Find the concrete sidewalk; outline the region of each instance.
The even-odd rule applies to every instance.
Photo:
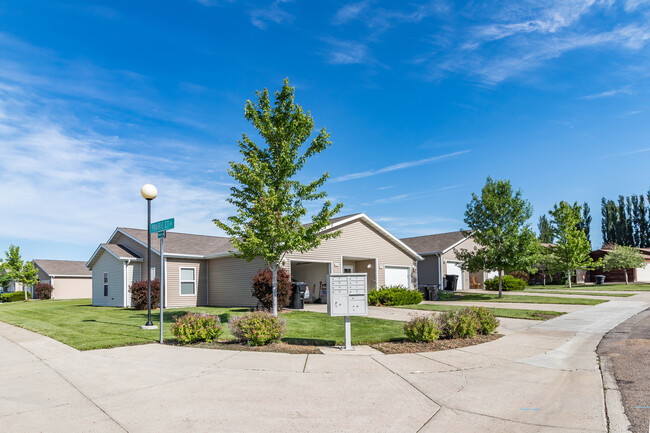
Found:
[[[594,349],[603,333],[650,305],[649,299],[630,301],[613,301],[532,326],[485,344],[447,351],[415,354],[357,356],[337,355],[301,355],[211,350],[154,344],[81,352],[39,335],[0,322],[0,355],[4,368],[0,370],[0,430],[26,432],[49,431],[118,431],[141,432],[216,431],[439,432],[443,431],[482,432],[606,432],[602,382]]]

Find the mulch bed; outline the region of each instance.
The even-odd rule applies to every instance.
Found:
[[[441,351],[459,348],[490,342],[503,336],[499,334],[492,334],[487,336],[479,335],[473,338],[461,339],[439,340],[432,342],[420,342],[416,343],[408,341],[390,342],[385,342],[369,345],[373,348],[387,354],[412,353]]]
[[[272,343],[264,346],[250,346],[235,340],[231,341],[206,343],[198,343],[190,346],[193,347],[226,350],[263,352],[272,352],[296,354],[322,354],[318,347],[319,346],[304,345],[290,344],[279,342]]]

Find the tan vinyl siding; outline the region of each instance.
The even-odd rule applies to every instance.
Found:
[[[147,247],[127,236],[121,233],[117,233],[111,243],[125,246],[125,247],[143,258],[142,267],[143,271],[141,277],[142,279],[146,279],[147,275],[146,271],[147,267]],[[151,243],[152,249],[151,255],[152,267],[155,267],[155,277],[159,279],[160,277],[160,258],[153,250],[159,248],[159,241],[153,234]]]
[[[342,234],[337,238],[327,240],[314,250],[302,254],[296,253],[287,255],[287,259],[325,261],[334,262],[333,273],[343,273],[342,256],[347,260],[362,259],[377,259],[379,268],[377,274],[377,287],[385,284],[385,265],[406,266],[411,267],[411,286],[415,289],[416,274],[414,266],[415,260],[403,250],[389,240],[383,235],[361,220],[357,220],[340,228]]]
[[[201,305],[206,305],[207,276],[208,278],[206,260],[192,260],[167,258],[166,274],[167,288],[166,286],[167,302],[167,308],[185,307]],[[181,295],[180,286],[180,268],[191,268],[195,269],[195,295]]]
[[[456,251],[460,251],[465,250],[472,251],[478,248],[478,244],[472,239],[470,238],[465,240],[452,250],[448,251],[442,255],[443,263],[443,278],[447,273],[447,263],[448,261],[460,263],[461,261],[456,258]],[[463,288],[467,289],[470,288],[470,277],[469,272],[463,270],[464,282]],[[443,283],[444,285],[444,278]]]
[[[262,259],[256,259],[250,262],[244,260],[231,257],[215,259],[209,261],[209,304],[216,306],[256,306],[258,301],[252,296],[251,291],[252,278],[258,270],[265,267]]]
[[[92,298],[92,277],[54,277],[49,283],[53,285],[54,289],[52,293],[52,299],[73,299]]]
[[[123,262],[117,259],[106,251],[102,251],[92,270],[92,302],[94,306],[112,306],[121,307],[125,306],[124,301],[124,267]],[[104,296],[103,284],[104,272],[108,272],[109,276],[109,287],[108,296]]]

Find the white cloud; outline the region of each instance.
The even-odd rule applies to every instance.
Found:
[[[268,7],[262,8],[257,8],[250,11],[251,23],[255,26],[262,30],[266,29],[269,22],[272,22],[276,24],[280,24],[284,22],[293,22],[294,16],[280,8],[280,4],[292,1],[290,0],[274,0]]]
[[[415,167],[440,161],[471,152],[468,150],[464,150],[423,159],[404,162],[377,169],[376,169],[353,173],[337,177],[332,179],[332,182],[341,182],[359,179],[404,169]]]
[[[333,19],[333,24],[342,24],[352,20],[358,18],[362,12],[368,8],[369,2],[367,1],[361,1],[363,2],[349,4],[345,5],[337,11]]]
[[[625,88],[621,88],[623,89],[614,89],[584,96],[580,99],[590,100],[604,98],[611,97],[622,94],[628,94],[630,93],[629,89]]]
[[[198,182],[173,170],[184,162],[160,157],[144,155],[124,149],[138,148],[140,143],[97,134],[92,131],[72,132],[63,124],[49,117],[47,112],[17,100],[33,99],[33,95],[18,89],[8,90],[5,85],[0,92],[0,161],[0,181],[3,186],[0,205],[3,210],[3,223],[0,227],[0,236],[10,239],[46,240],[85,245],[103,242],[116,226],[146,227],[145,201],[139,195],[140,186],[145,183],[153,183],[159,188],[159,197],[153,201],[153,219],[176,217],[178,231],[211,234],[219,233],[210,219],[223,216],[231,207],[224,201],[228,193],[226,186],[210,181]]]
[[[367,45],[360,42],[348,41],[344,41],[333,39],[328,39],[331,47],[327,55],[327,62],[333,64],[363,64],[372,61],[371,57],[369,55]]]

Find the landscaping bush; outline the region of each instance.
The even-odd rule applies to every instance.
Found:
[[[188,313],[179,318],[174,316],[175,323],[171,326],[171,333],[184,343],[193,343],[201,341],[210,342],[217,339],[223,332],[219,316],[203,313]]]
[[[25,299],[25,292],[23,291],[17,291],[15,292],[7,293],[0,295],[0,302],[11,302],[24,301]],[[31,299],[32,295],[31,292],[27,292],[27,300]]]
[[[478,321],[478,325],[477,332],[482,335],[488,335],[496,331],[500,323],[498,319],[494,316],[493,312],[486,308],[482,307],[473,306],[469,308],[473,314],[477,317]]]
[[[513,291],[524,290],[527,285],[526,281],[509,275],[504,275],[502,278],[502,291]],[[485,286],[486,290],[494,291],[498,291],[499,285],[499,280],[497,276],[493,278],[485,281]]]
[[[47,283],[39,283],[34,286],[34,291],[38,297],[38,299],[51,299],[52,291],[53,291],[53,287],[51,284]]]
[[[418,304],[423,300],[422,293],[418,291],[406,289],[404,286],[396,286],[386,287],[384,286],[380,288],[369,292],[368,295],[368,301],[369,305],[380,306],[380,305],[389,306],[407,305]]]
[[[147,309],[148,303],[148,295],[147,280],[133,282],[129,288],[132,295],[132,304],[136,310],[142,310]],[[152,309],[159,308],[160,302],[160,281],[157,279],[151,281],[151,297]]]
[[[425,316],[418,316],[404,324],[404,331],[408,339],[413,342],[431,342],[437,340],[440,334],[438,326],[434,317],[432,316],[427,317]]]
[[[499,324],[498,318],[497,320],[491,311],[483,307],[469,307],[458,310],[453,310],[441,313],[437,320],[439,326],[441,338],[449,339],[458,338],[470,338],[475,337],[477,333],[483,335],[488,335],[495,331]]]
[[[271,310],[273,305],[272,296],[272,270],[268,269],[259,270],[253,278],[252,291],[252,295],[257,298],[264,309]],[[289,273],[283,268],[279,268],[277,274],[277,289],[278,309],[281,310],[289,305],[292,290],[291,285],[291,279]]]
[[[284,335],[286,326],[286,321],[263,311],[255,311],[241,316],[230,319],[229,323],[232,333],[240,340],[252,346],[262,346],[279,339]]]

